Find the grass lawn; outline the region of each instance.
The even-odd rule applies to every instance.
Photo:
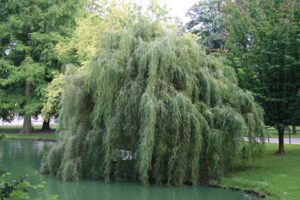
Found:
[[[0,126],[0,133],[19,133],[21,130],[22,126],[18,125],[14,125],[16,126]],[[42,127],[41,125],[33,125],[33,132],[34,132],[38,133]],[[54,133],[55,129],[56,131],[57,125],[51,125],[51,128]]]
[[[39,126],[33,126],[33,133],[29,134],[20,134],[21,126],[0,126],[0,135],[4,135],[4,139],[22,139],[41,140],[57,140],[59,136],[59,135],[55,133],[55,129],[50,130],[52,131],[42,132],[40,131],[41,127],[41,125],[37,125]],[[50,127],[53,128],[57,128],[54,126]]]
[[[22,139],[39,140],[57,140],[59,137],[59,135],[55,133],[39,133],[25,134],[13,133],[10,133],[6,134],[0,134],[0,135],[4,135],[4,139]]]
[[[266,150],[264,155],[251,164],[251,167],[245,170],[235,173],[228,177],[222,178],[221,184],[226,187],[236,187],[244,189],[248,189],[256,191],[267,195],[266,199],[283,200],[300,200],[300,145],[285,145],[285,149],[287,154],[283,156],[276,155],[275,153],[278,147],[278,144],[266,144]]]

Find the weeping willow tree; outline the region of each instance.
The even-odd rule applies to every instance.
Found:
[[[252,94],[237,87],[237,80],[233,69],[222,64],[218,59],[206,55],[191,36],[163,28],[157,23],[142,20],[134,25],[115,32],[104,32],[99,43],[98,52],[90,67],[83,70],[70,67],[66,73],[65,87],[62,98],[60,119],[65,131],[62,139],[46,154],[42,167],[42,172],[57,176],[65,180],[94,179],[123,179],[138,180],[144,183],[153,182],[179,185],[188,182],[195,184],[202,183],[208,183],[212,179],[217,179],[227,172],[233,169],[241,156],[247,159],[252,152],[260,146],[253,138],[262,136],[262,127],[263,113],[260,107],[256,104]],[[242,142],[245,134],[250,137],[250,142]]]

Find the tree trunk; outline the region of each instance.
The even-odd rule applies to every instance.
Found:
[[[289,144],[291,144],[291,131],[288,125],[289,140]]]
[[[279,143],[279,147],[278,154],[283,154],[285,153],[284,148],[284,132],[285,126],[278,126],[277,130],[278,128]]]
[[[296,134],[296,126],[295,125],[291,126],[293,127],[293,134]]]
[[[45,120],[43,122],[42,129],[40,130],[45,131],[50,131],[51,130],[50,127],[50,119]]]
[[[33,129],[32,127],[31,120],[31,115],[25,115],[24,117],[23,124],[22,128],[21,133],[31,133]]]
[[[31,120],[31,114],[26,112],[25,110],[23,125],[22,128],[21,133],[31,133],[33,129],[32,127]],[[29,81],[26,81],[25,90],[25,101],[26,105],[29,103],[31,94],[31,85]]]

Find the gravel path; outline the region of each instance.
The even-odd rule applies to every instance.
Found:
[[[300,138],[294,138],[288,139],[290,138],[285,138],[284,141],[285,144],[295,144],[300,145]],[[278,144],[278,138],[265,138],[265,143],[271,143]],[[249,139],[246,137],[243,138],[247,141]],[[257,138],[258,141],[261,141],[259,140],[261,139]]]
[[[285,144],[296,144],[300,145],[300,138],[291,138],[291,142],[289,139],[290,138],[285,138],[284,141]],[[274,143],[278,144],[278,138],[270,138],[268,142],[268,139],[266,138],[265,142],[268,143]]]

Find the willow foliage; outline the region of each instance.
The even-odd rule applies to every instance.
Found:
[[[93,178],[141,180],[144,184],[153,181],[158,183],[181,184],[189,182],[194,184],[207,183],[211,179],[217,179],[235,166],[240,155],[247,150],[248,154],[259,145],[252,140],[248,143],[241,142],[243,135],[248,134],[251,138],[262,137],[262,111],[249,92],[241,90],[237,85],[237,80],[233,69],[222,64],[219,60],[204,53],[192,37],[170,30],[166,30],[157,23],[141,20],[142,21],[121,31],[107,32],[102,35],[98,54],[88,69],[78,72],[77,68],[69,68],[66,74],[67,79],[62,98],[61,120],[66,132],[63,137],[45,156],[42,171],[46,173],[56,175],[65,180],[73,180]]]

